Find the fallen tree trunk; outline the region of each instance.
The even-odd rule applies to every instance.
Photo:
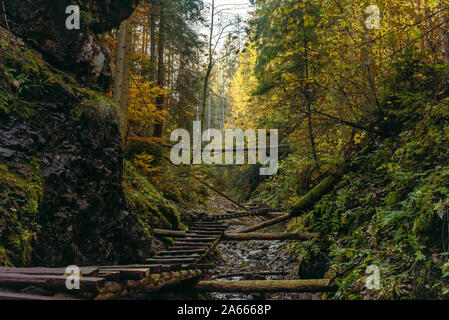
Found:
[[[248,233],[244,234],[240,233],[224,233],[222,240],[238,241],[255,240],[307,240],[317,238],[319,237],[319,234],[313,233],[309,233],[305,232],[303,233],[300,232],[296,233]]]
[[[212,186],[198,177],[192,172],[191,171],[191,176],[198,181],[215,192],[221,196],[234,204],[239,207],[246,211],[247,211],[247,208],[238,202],[229,197]],[[173,164],[168,158],[164,156],[163,159],[164,159],[171,165],[177,168],[178,168],[181,166]]]
[[[332,189],[339,180],[341,176],[339,175],[331,175],[326,178],[305,195],[298,200],[290,211],[290,215],[294,217],[299,215],[307,211],[312,208],[315,204],[317,202],[326,194]]]
[[[239,233],[245,233],[255,231],[263,228],[269,226],[285,221],[291,218],[299,215],[307,211],[313,207],[323,196],[331,190],[340,179],[341,175],[338,174],[329,176],[321,182],[305,195],[298,200],[289,213],[273,219],[264,222],[251,227],[246,228],[239,231]]]
[[[269,226],[282,222],[291,218],[291,216],[290,214],[286,214],[277,218],[269,220],[251,227],[246,228],[238,231],[238,233],[246,233],[258,230],[263,228]]]
[[[245,210],[247,210],[247,208],[238,202],[234,200],[209,184],[198,177],[195,174],[191,173],[192,177],[201,183],[215,192],[221,196],[234,204],[239,207]]]
[[[314,279],[312,280],[256,280],[234,281],[200,281],[195,287],[195,289],[201,292],[237,292],[241,293],[262,292],[294,292],[298,293],[305,292],[311,293],[312,292],[321,292],[334,291],[338,288],[334,285],[328,286],[329,279]]]

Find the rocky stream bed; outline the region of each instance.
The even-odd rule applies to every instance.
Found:
[[[231,281],[244,280],[292,280],[299,279],[297,273],[297,258],[289,253],[286,247],[287,241],[252,241],[232,241],[220,242],[217,248],[218,253],[216,256],[216,267],[207,278],[213,280],[227,280]],[[213,293],[207,295],[208,298],[217,300],[250,299],[300,300],[305,300],[320,299],[320,294],[296,293],[241,294],[239,293]],[[264,219],[259,217],[248,217],[230,220],[228,231],[236,231],[254,224],[260,223]],[[222,212],[233,209],[228,202],[217,197],[213,197],[210,204],[214,212]],[[281,224],[269,227],[257,232],[278,232],[285,231],[285,224]],[[280,272],[284,274],[280,275],[259,275],[260,272],[264,273],[271,272]],[[228,277],[221,277],[221,275],[231,274],[244,273],[243,275]]]

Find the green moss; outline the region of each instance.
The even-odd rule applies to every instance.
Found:
[[[0,237],[1,241],[0,252],[0,264],[9,265],[29,265],[32,255],[32,245],[36,238],[36,233],[38,228],[37,221],[37,217],[39,205],[42,201],[44,184],[42,178],[38,161],[33,158],[27,166],[27,173],[18,173],[9,169],[7,165],[0,165],[0,192],[5,202],[0,208],[0,215],[2,219],[0,222]]]
[[[149,180],[135,168],[131,162],[125,161],[124,179],[123,184],[127,201],[131,211],[138,216],[140,222],[145,230],[149,231],[153,228],[178,229],[185,229],[185,226],[181,223],[179,210],[172,203],[163,197]]]
[[[44,61],[37,52],[26,47],[20,40],[12,39],[0,31],[0,120],[2,115],[7,115],[13,112],[25,120],[32,121],[39,111],[36,102],[44,102],[50,99],[54,102],[62,98],[61,93],[66,94],[73,103],[72,116],[77,120],[83,112],[87,112],[90,118],[102,124],[120,121],[116,105],[99,92],[85,88],[79,85],[73,75],[59,71]]]
[[[93,21],[93,19],[89,12],[84,11],[80,11],[80,14],[82,22],[88,25],[90,25]]]

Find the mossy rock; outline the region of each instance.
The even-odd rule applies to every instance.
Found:
[[[2,218],[0,221],[0,264],[5,265],[28,265],[32,258],[33,244],[36,239],[36,234],[39,227],[37,223],[39,206],[43,198],[43,193],[44,183],[40,171],[39,165],[35,159],[32,159],[30,164],[26,165],[27,171],[19,173],[5,165],[0,165],[0,197],[3,199],[0,208],[0,215]]]

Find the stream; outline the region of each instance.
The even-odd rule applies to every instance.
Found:
[[[296,257],[291,255],[286,249],[287,241],[261,241],[252,240],[248,241],[226,241],[220,242],[217,248],[221,256],[215,262],[217,267],[210,271],[210,276],[203,280],[219,280],[223,281],[250,280],[294,280],[299,279],[297,275],[297,261]],[[251,300],[255,299],[270,300],[320,300],[320,294],[300,293],[266,293],[262,294],[220,293],[212,293],[207,295],[208,299],[219,300]],[[247,217],[232,219],[229,223],[230,225],[227,231],[234,232],[238,230],[263,221],[261,217]],[[223,212],[226,210],[231,210],[229,203],[215,196],[210,203],[213,208],[213,212]],[[285,231],[286,226],[284,223],[266,228],[259,232],[278,232]],[[245,275],[222,278],[217,276],[232,273],[245,273]],[[283,272],[283,275],[258,275],[257,272]]]

